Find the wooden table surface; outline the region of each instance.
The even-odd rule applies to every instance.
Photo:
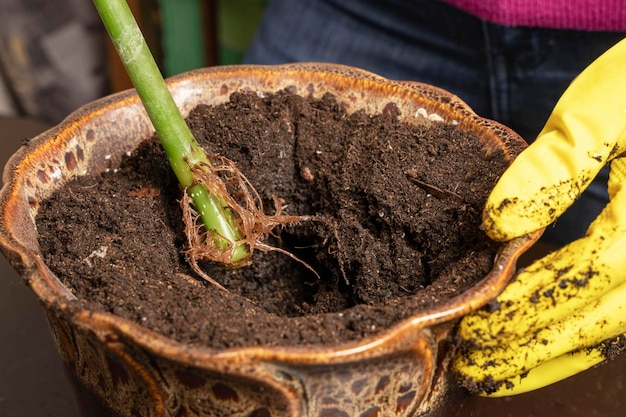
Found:
[[[80,413],[76,396],[64,371],[63,365],[53,345],[42,310],[33,293],[23,283],[4,258],[0,255],[0,417],[80,417]],[[614,361],[538,391],[514,397],[499,399],[470,398],[460,409],[456,417],[626,417],[626,354]],[[4,165],[9,156],[19,147],[23,139],[34,136],[49,127],[44,123],[26,119],[0,117],[0,167]]]

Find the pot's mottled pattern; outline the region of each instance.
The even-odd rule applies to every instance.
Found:
[[[416,333],[415,346],[399,352],[368,359],[332,364],[311,364],[282,361],[278,358],[256,362],[249,358],[228,355],[206,358],[205,365],[192,366],[184,360],[172,360],[166,355],[155,355],[129,341],[123,341],[114,331],[102,332],[68,326],[51,317],[57,342],[62,348],[64,359],[76,373],[79,380],[96,393],[107,393],[104,402],[114,409],[122,403],[129,416],[240,416],[259,417],[322,416],[331,417],[354,416],[370,417],[381,416],[412,416],[431,388],[430,380],[437,365],[432,346],[432,335]]]
[[[5,185],[0,196],[0,245],[4,254],[33,290],[44,307],[59,352],[79,383],[117,415],[132,417],[234,416],[241,417],[361,417],[450,415],[462,396],[447,370],[451,352],[450,333],[456,319],[488,302],[504,287],[514,271],[516,258],[539,237],[537,233],[504,244],[491,273],[465,294],[397,324],[370,338],[340,345],[255,347],[217,351],[199,346],[185,346],[113,314],[83,310],[74,303],[75,297],[43,263],[34,221],[40,202],[73,177],[115,169],[123,156],[152,134],[152,127],[137,96],[131,90],[85,105],[56,127],[31,140],[12,157],[4,172]],[[231,92],[243,89],[262,92],[288,89],[298,94],[319,97],[329,91],[350,111],[393,112],[409,123],[454,123],[477,134],[488,153],[500,149],[511,160],[526,146],[519,136],[499,124],[476,116],[459,98],[434,87],[417,83],[393,82],[357,69],[336,65],[312,63],[262,67],[219,67],[188,72],[167,81],[184,116],[199,103],[216,104],[227,101]]]

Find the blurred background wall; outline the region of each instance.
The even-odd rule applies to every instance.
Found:
[[[99,97],[132,87],[112,47],[91,1],[87,0],[0,0],[0,115],[33,117],[48,122],[57,123],[79,106]],[[127,0],[165,77],[199,67],[239,63],[262,15],[267,0]]]

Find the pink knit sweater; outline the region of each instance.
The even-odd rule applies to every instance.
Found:
[[[626,31],[626,2],[622,0],[444,0],[444,1],[484,20],[506,26],[521,26],[598,31]]]

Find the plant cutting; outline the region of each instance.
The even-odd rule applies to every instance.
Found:
[[[115,48],[143,104],[163,146],[171,166],[184,192],[181,202],[189,247],[188,258],[195,271],[205,279],[220,288],[225,289],[197,266],[200,260],[210,260],[231,267],[247,265],[255,248],[266,250],[280,250],[269,246],[263,241],[275,226],[313,219],[309,216],[286,216],[281,214],[280,207],[276,207],[276,214],[269,216],[264,213],[263,205],[251,184],[230,160],[221,156],[215,156],[212,161],[195,139],[175,103],[132,13],[125,0],[94,0],[95,5],[108,32]]]

